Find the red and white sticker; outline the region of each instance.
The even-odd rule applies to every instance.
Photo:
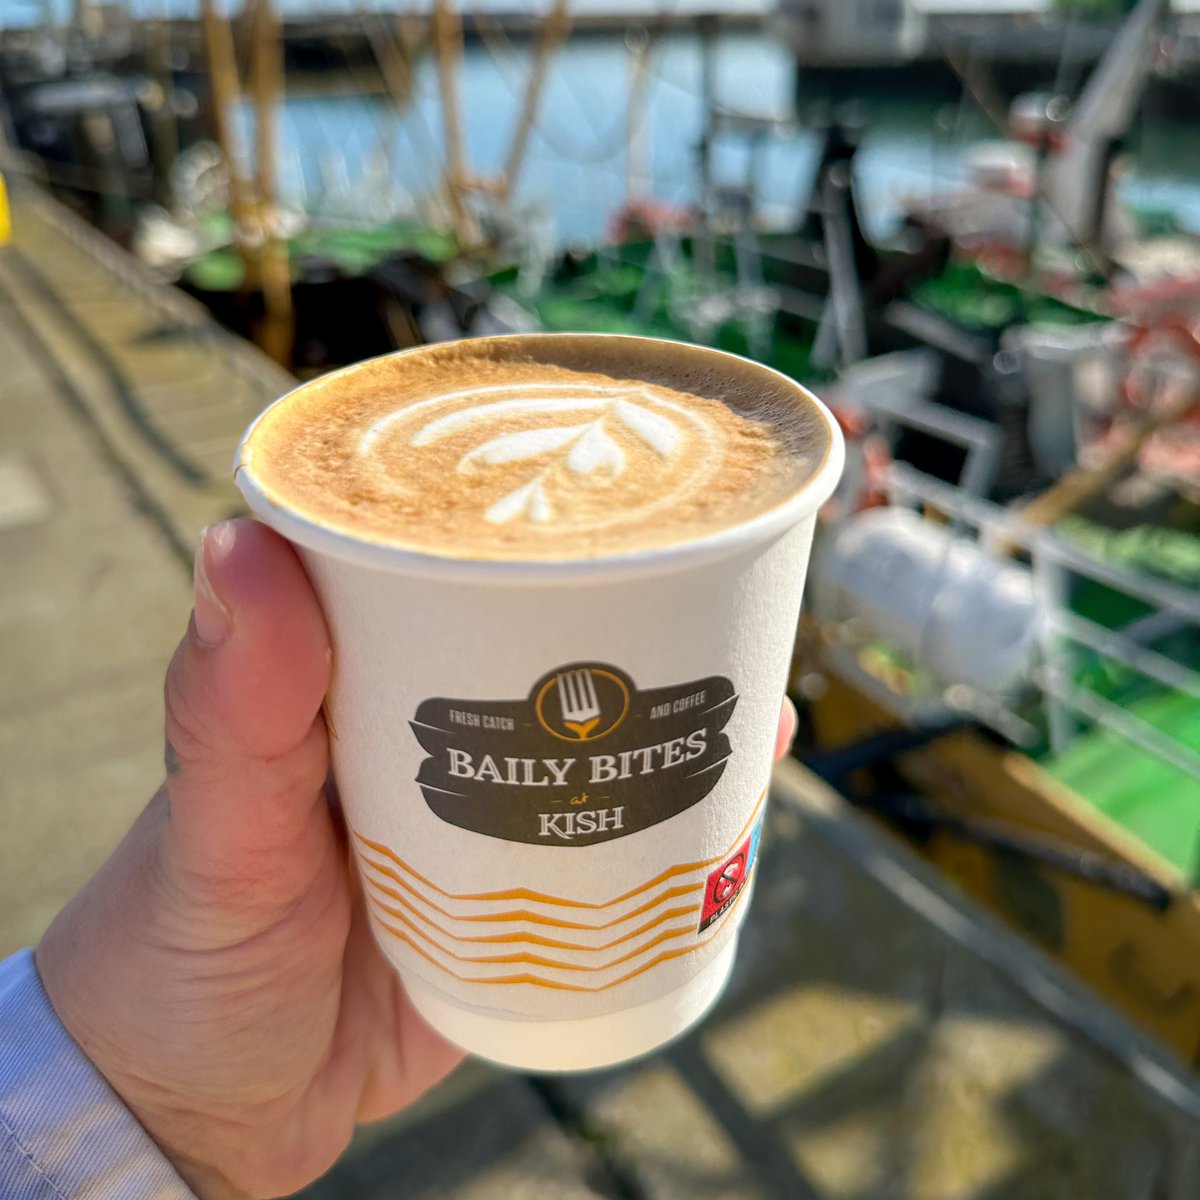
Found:
[[[761,819],[747,839],[725,862],[714,869],[707,878],[704,899],[698,932],[703,932],[718,920],[729,910],[747,882],[757,857],[762,825]]]

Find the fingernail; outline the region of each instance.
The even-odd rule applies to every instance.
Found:
[[[775,750],[776,762],[787,756],[795,739],[798,727],[798,717],[794,706],[789,698],[785,696],[781,711]]]
[[[797,735],[799,723],[798,713],[794,703],[789,697],[785,695],[783,703],[782,719],[787,733],[787,743],[789,748]]]
[[[232,628],[232,618],[229,610],[216,593],[209,579],[208,566],[210,553],[219,553],[229,548],[226,544],[232,540],[233,530],[226,522],[204,529],[195,557],[194,574],[194,609],[193,618],[197,639],[201,645],[211,648],[218,646],[227,638]]]

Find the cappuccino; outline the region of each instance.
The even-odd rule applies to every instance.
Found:
[[[270,497],[310,520],[356,538],[451,557],[531,560],[585,558],[642,550],[699,538],[767,512],[797,492],[830,451],[827,424],[793,384],[748,362],[682,345],[637,339],[538,336],[493,338],[430,347],[365,362],[309,383],[269,410],[247,439],[241,460]]]

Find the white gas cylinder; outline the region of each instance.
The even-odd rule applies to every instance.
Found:
[[[812,585],[815,608],[820,616],[831,621],[861,620],[873,634],[916,661],[943,686],[961,684],[986,692],[1007,691],[1018,685],[1034,661],[1043,607],[1029,569],[907,509],[887,506],[852,515],[824,536],[815,559]]]

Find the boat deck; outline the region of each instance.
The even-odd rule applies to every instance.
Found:
[[[409,1114],[368,1130],[309,1199],[445,1200],[675,1200],[1135,1200],[1193,1200],[1200,1192],[1200,1089],[1154,1045],[858,815],[792,763],[779,773],[753,908],[733,986],[701,1031],[640,1064],[583,1078],[531,1079],[470,1065]],[[160,677],[188,613],[190,556],[200,527],[238,509],[228,467],[246,420],[288,384],[288,378],[42,196],[16,192],[13,245],[0,249],[0,629],[0,819],[0,955],[35,941],[59,905],[95,868],[157,784],[161,771]]]

